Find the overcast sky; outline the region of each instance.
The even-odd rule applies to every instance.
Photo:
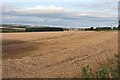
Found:
[[[42,2],[35,0],[33,3],[32,1],[26,2],[21,0],[21,2],[17,2],[16,0],[7,0],[3,1],[2,5],[1,9],[2,7],[2,23],[17,24],[23,24],[40,25],[47,25],[54,26],[71,27],[89,27],[94,26],[92,27],[103,26],[117,26],[118,22],[118,4],[117,0],[111,1],[105,0],[105,2],[89,0],[81,1],[70,0],[69,2],[67,1],[54,1],[56,0],[49,2],[51,1],[40,1]]]

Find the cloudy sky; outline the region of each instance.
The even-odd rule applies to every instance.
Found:
[[[103,26],[117,26],[118,22],[118,4],[117,0],[111,2],[110,0],[109,2],[106,0],[106,2],[96,1],[97,2],[90,0],[92,1],[78,1],[72,0],[68,2],[68,1],[48,1],[37,1],[31,2],[33,1],[26,2],[24,1],[18,2],[14,0],[5,0],[7,1],[3,1],[2,5],[0,8],[2,8],[2,23],[5,24],[5,23],[12,24],[23,24],[40,25],[58,26],[67,27],[89,27],[94,26],[92,27]]]

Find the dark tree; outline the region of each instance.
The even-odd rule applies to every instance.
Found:
[[[94,30],[94,27],[91,27],[90,30]]]
[[[120,21],[119,19],[118,30],[120,30]]]
[[[113,30],[118,30],[118,28],[117,27],[113,27]]]

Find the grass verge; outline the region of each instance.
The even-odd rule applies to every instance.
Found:
[[[94,70],[94,72],[91,67],[88,65],[87,65],[83,67],[82,66],[81,73],[82,71],[82,76],[80,77],[85,78],[105,78],[103,79],[111,78],[118,78],[120,75],[119,66],[118,65],[118,61],[120,61],[120,58],[119,60],[118,55],[114,55],[116,56],[112,59],[107,59],[107,61],[100,65],[97,69],[98,70]]]

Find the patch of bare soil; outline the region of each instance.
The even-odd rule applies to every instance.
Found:
[[[2,53],[3,59],[4,59],[8,58],[6,59],[11,58],[18,58],[28,55],[30,55],[30,53],[28,52],[39,49],[37,48],[37,44],[30,42],[15,40],[4,40],[2,41],[3,45],[2,43],[3,47],[2,48],[3,55]]]

